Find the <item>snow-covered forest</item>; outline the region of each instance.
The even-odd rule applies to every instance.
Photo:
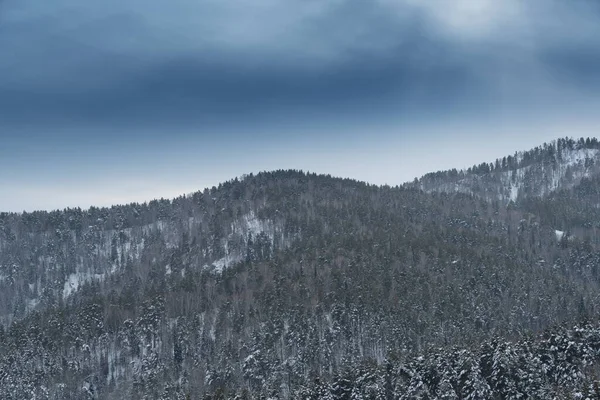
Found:
[[[102,208],[0,214],[0,397],[4,399],[220,399],[225,398],[438,399],[596,398],[599,394],[600,310],[600,145],[596,139],[561,139],[535,149],[461,171],[438,171],[401,187],[375,186],[356,181],[290,170],[248,175],[185,197]]]

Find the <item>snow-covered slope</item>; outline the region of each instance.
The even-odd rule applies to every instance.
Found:
[[[575,186],[585,177],[589,177],[600,173],[600,151],[597,147],[597,142],[587,143],[581,140],[577,142],[570,139],[561,139],[526,152],[519,152],[512,156],[497,160],[489,165],[485,163],[468,169],[459,171],[453,170],[427,174],[416,183],[417,187],[427,192],[458,192],[476,195],[491,200],[498,200],[506,203],[511,202],[517,202],[522,198],[529,196],[543,197],[557,190]]]
[[[97,284],[108,289],[125,274],[136,274],[143,278],[148,275],[147,265],[153,266],[159,253],[169,252],[176,253],[184,246],[194,244],[194,250],[186,254],[188,267],[193,266],[199,270],[203,269],[219,273],[224,269],[249,258],[266,259],[277,249],[289,246],[294,237],[286,237],[281,225],[271,220],[259,218],[254,210],[232,219],[216,232],[210,228],[209,217],[203,214],[187,218],[184,222],[160,219],[149,224],[119,229],[104,229],[97,225],[91,225],[78,231],[69,229],[33,234],[29,233],[10,242],[0,238],[0,291],[5,290],[5,295],[0,295],[0,302],[6,306],[2,309],[14,309],[12,313],[0,316],[0,323],[7,324],[26,315],[33,310],[68,301],[88,284]],[[14,258],[11,254],[19,254],[19,248],[26,246],[33,248],[30,260]],[[175,265],[156,265],[167,277],[174,272]],[[23,278],[23,271],[34,268],[29,277]],[[185,276],[185,269],[178,269],[177,273]]]
[[[255,243],[259,241],[258,246],[271,253],[277,241],[281,247],[287,247],[290,243],[285,239],[283,229],[272,221],[259,219],[253,211],[250,212],[231,223],[229,234],[221,240],[225,255],[204,265],[204,268],[219,273],[236,263],[240,262],[249,256],[249,251],[252,252]]]

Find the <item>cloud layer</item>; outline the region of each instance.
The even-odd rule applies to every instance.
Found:
[[[233,113],[243,116],[268,114],[272,109],[327,113],[328,107],[354,112],[355,107],[385,107],[396,109],[412,104],[424,112],[448,105],[447,99],[470,104],[509,103],[526,95],[530,103],[567,93],[584,98],[600,87],[596,71],[600,66],[600,18],[598,6],[589,1],[527,0],[477,0],[286,0],[174,0],[167,2],[152,0],[108,0],[101,2],[22,0],[4,0],[0,13],[0,47],[4,55],[0,60],[0,108],[7,111],[0,115],[0,123],[78,123],[110,121],[138,123],[172,120],[218,123]]]

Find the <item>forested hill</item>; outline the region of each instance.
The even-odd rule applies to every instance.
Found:
[[[483,356],[472,349],[502,342],[528,347],[530,335],[596,318],[600,309],[600,241],[597,236],[599,177],[592,165],[584,175],[541,196],[520,192],[517,203],[492,200],[475,192],[424,190],[418,187],[384,187],[297,171],[278,171],[249,175],[185,197],[112,207],[0,215],[0,397],[8,399],[235,398],[413,398],[406,372],[424,374],[431,356],[450,364],[454,348],[470,360]],[[571,371],[579,376],[565,391],[592,389],[597,367],[595,353],[569,363],[576,369],[554,369],[531,391],[518,382],[520,397],[548,393]],[[493,373],[482,368],[479,382],[488,384],[486,395],[507,398],[499,385],[509,384],[520,365],[536,366],[537,346],[518,367],[493,367]],[[430,398],[441,398],[440,382],[435,377],[420,384]],[[597,349],[592,324],[579,347]],[[573,151],[591,151],[597,142],[591,141],[573,142]],[[467,398],[455,379],[449,371],[447,380],[458,398]],[[342,378],[352,382],[343,390],[332,389]],[[544,171],[536,161],[522,168]],[[551,357],[564,357],[562,350]]]
[[[471,193],[490,200],[498,200],[506,204],[511,201],[517,202],[534,197],[544,197],[558,190],[571,188],[579,184],[581,180],[600,174],[600,144],[596,138],[579,139],[563,138],[527,151],[516,152],[513,156],[507,156],[490,163],[485,162],[460,171],[455,169],[430,173],[408,185],[420,188],[427,192],[438,191]]]

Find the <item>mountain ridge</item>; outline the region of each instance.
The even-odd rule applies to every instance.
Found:
[[[600,210],[591,202],[600,192],[600,178],[593,169],[589,176],[539,197],[525,194],[516,202],[489,201],[478,192],[425,191],[409,185],[390,187],[292,170],[252,174],[188,196],[112,207],[0,215],[0,393],[6,399],[47,398],[291,398],[322,397],[315,382],[338,384],[350,377],[363,379],[354,386],[356,398],[410,398],[403,367],[434,348],[471,348],[498,338],[517,340],[557,327],[572,326],[600,313],[600,236]],[[380,397],[370,395],[380,367],[390,364],[393,375],[380,375],[391,382]],[[439,397],[438,383],[413,376],[411,386],[427,387],[431,398]],[[503,396],[504,389],[490,377],[488,393]],[[537,386],[536,393],[549,393],[555,378]],[[568,384],[574,392],[585,382],[579,378]],[[502,370],[484,371],[483,376],[503,376]],[[587,385],[593,377],[580,368]],[[546,152],[532,152],[545,161]],[[333,398],[345,398],[328,389]]]
[[[577,140],[570,138],[560,138],[527,151],[515,152],[513,156],[507,156],[490,163],[483,163],[461,170],[454,169],[429,173],[420,178],[416,178],[409,186],[417,187],[427,192],[436,191],[457,191],[476,194],[490,200],[498,200],[508,202],[516,202],[520,196],[532,196],[543,197],[559,189],[573,187],[583,178],[598,174],[600,157],[600,144],[596,138],[581,138]],[[542,175],[542,180],[536,184],[532,182],[536,175]]]

